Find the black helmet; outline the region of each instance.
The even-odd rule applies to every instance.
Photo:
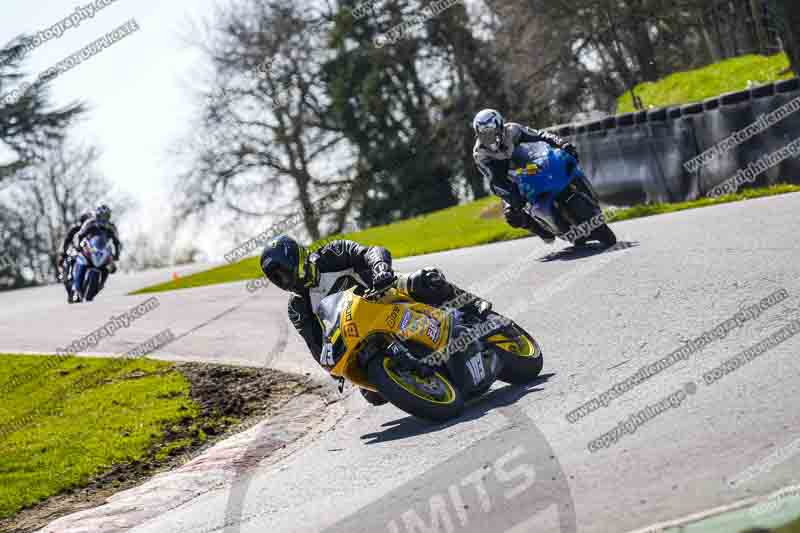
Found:
[[[307,251],[293,239],[285,235],[272,240],[262,251],[260,262],[261,269],[268,280],[282,290],[296,292],[301,291],[305,284],[306,272],[306,261]]]

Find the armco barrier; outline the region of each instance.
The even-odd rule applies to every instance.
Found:
[[[774,111],[800,96],[800,79],[796,78],[677,107],[662,108],[610,117],[587,123],[556,126],[548,129],[578,145],[584,170],[604,202],[619,205],[690,200],[707,195],[709,191],[758,159],[779,150],[800,137],[800,112],[794,113],[726,153],[721,153],[698,170],[691,172],[683,165],[734,133],[758,121],[760,116]],[[800,183],[800,158],[790,158],[757,178],[752,186],[762,186],[781,182]]]

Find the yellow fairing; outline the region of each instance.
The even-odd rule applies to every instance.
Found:
[[[438,350],[445,347],[449,339],[451,319],[445,312],[430,306],[412,301],[393,289],[377,301],[368,301],[350,291],[349,300],[342,312],[340,331],[345,344],[345,352],[331,371],[331,375],[344,378],[363,388],[375,390],[368,380],[365,370],[358,366],[357,356],[360,347],[366,339],[375,334],[384,334],[423,344],[432,350]]]

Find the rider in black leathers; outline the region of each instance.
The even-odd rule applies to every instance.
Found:
[[[72,304],[72,283],[70,279],[70,270],[72,266],[69,260],[68,252],[71,247],[74,247],[74,237],[80,230],[85,222],[93,216],[89,210],[80,215],[79,220],[69,228],[62,244],[62,250],[59,254],[57,261],[58,268],[57,277],[58,281],[63,281],[67,294],[68,302]]]
[[[382,247],[361,245],[353,241],[343,240],[332,241],[313,253],[309,253],[293,239],[287,236],[281,236],[268,244],[263,250],[260,264],[265,276],[279,288],[293,293],[289,301],[288,310],[290,320],[307,345],[316,361],[322,365],[320,358],[323,342],[323,331],[316,313],[321,300],[331,294],[356,287],[379,290],[394,286],[418,301],[432,305],[440,305],[465,292],[447,281],[438,269],[426,268],[408,275],[396,276],[392,269],[392,260],[389,251]],[[491,308],[491,304],[472,295],[467,295],[466,302],[477,314],[484,316]],[[381,405],[387,401],[379,394],[362,388],[361,392],[367,401],[374,405]]]

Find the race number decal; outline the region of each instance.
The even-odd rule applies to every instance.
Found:
[[[323,348],[320,358],[320,365],[327,367],[332,367],[336,364],[333,358],[333,347],[330,343],[326,343]]]
[[[486,376],[484,367],[483,363],[483,359],[481,354],[477,354],[472,358],[467,361],[467,367],[472,377],[474,385],[477,385],[483,381]]]

